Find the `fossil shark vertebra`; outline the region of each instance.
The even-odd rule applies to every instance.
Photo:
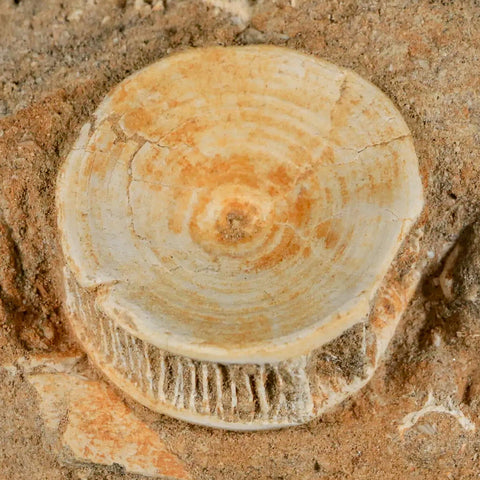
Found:
[[[68,310],[72,326],[90,357],[109,378],[131,396],[152,409],[197,423],[233,429],[271,428],[306,422],[359,388],[371,377],[416,284],[414,241],[401,246],[423,207],[422,189],[411,134],[398,111],[383,93],[354,73],[318,59],[285,48],[254,46],[194,49],[168,57],[127,78],[109,94],[83,129],[59,176],[57,191],[58,221],[64,255]],[[402,261],[401,274],[395,266]]]

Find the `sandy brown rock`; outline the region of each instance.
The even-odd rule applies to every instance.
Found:
[[[446,253],[452,248],[461,231],[478,217],[480,184],[480,117],[478,61],[480,23],[476,2],[319,1],[262,2],[255,11],[249,27],[260,33],[264,41],[312,53],[353,70],[379,86],[396,104],[412,130],[427,196],[427,209],[423,217],[425,234],[420,243],[424,274],[411,306],[395,334],[385,367],[378,371],[369,387],[335,410],[304,427],[259,434],[232,434],[191,426],[151,414],[131,401],[130,406],[153,429],[161,429],[170,450],[181,458],[201,480],[316,479],[474,479],[479,475],[480,441],[478,430],[480,378],[478,364],[479,338],[478,314],[471,302],[447,301],[436,281],[443,268]],[[2,118],[0,122],[0,198],[3,223],[7,224],[18,251],[15,262],[24,265],[23,283],[18,284],[22,307],[5,309],[0,362],[13,360],[45,344],[48,350],[67,349],[74,344],[65,332],[56,272],[59,252],[55,239],[52,190],[58,167],[71,147],[79,129],[109,89],[132,72],[186,46],[245,43],[250,38],[224,14],[195,1],[166,2],[167,9],[140,15],[132,1],[89,2],[81,0],[40,2],[0,0],[0,93]],[[0,476],[15,480],[98,478],[112,480],[138,480],[139,476],[123,473],[114,467],[70,467],[58,464],[46,440],[34,388],[19,375],[0,373],[0,424],[3,432],[0,447]],[[397,429],[406,415],[424,408],[431,390],[436,404],[460,410],[478,429],[474,432],[465,430],[451,414],[429,413],[401,435]],[[40,337],[42,325],[52,324],[57,336],[49,344]],[[20,339],[20,332],[32,326],[42,342]],[[78,8],[84,12],[78,20],[69,22],[65,18]],[[325,356],[331,369],[341,368],[336,358]],[[33,137],[36,145],[21,146],[24,137]],[[34,284],[46,287],[42,294]]]

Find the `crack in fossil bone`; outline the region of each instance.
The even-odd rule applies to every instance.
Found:
[[[402,135],[394,137],[394,138],[384,141],[368,145],[364,147],[357,151],[358,154],[370,148],[374,148],[380,146],[385,146],[395,141],[401,140],[407,138],[411,138],[411,134],[402,134]]]

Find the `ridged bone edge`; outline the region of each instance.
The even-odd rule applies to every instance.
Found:
[[[67,268],[65,274],[68,312],[75,332],[89,355],[101,370],[107,370],[117,378],[109,378],[115,383],[122,383],[128,393],[143,404],[147,398],[149,406],[160,412],[172,414],[181,418],[194,416],[197,423],[203,423],[214,426],[218,423],[249,425],[264,424],[272,427],[302,423],[313,417],[313,403],[306,371],[307,356],[273,364],[260,365],[248,364],[221,364],[191,359],[164,351],[134,336],[115,324],[95,308],[93,295],[80,288]]]
[[[222,364],[192,359],[167,352],[132,335],[117,325],[95,308],[95,294],[80,288],[71,272],[65,267],[65,280],[68,313],[74,330],[90,357],[107,376],[114,383],[136,400],[156,411],[196,423],[223,428],[246,430],[250,429],[273,428],[304,423],[340,402],[366,384],[371,377],[394,332],[395,328],[415,289],[419,276],[414,267],[418,253],[410,241],[391,268],[378,294],[369,318],[346,331],[341,337],[307,355],[276,363],[264,364]],[[409,267],[403,276],[397,275],[397,266],[406,259]],[[331,351],[343,351],[348,361],[336,358]]]

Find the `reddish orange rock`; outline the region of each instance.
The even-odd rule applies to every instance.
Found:
[[[41,413],[47,430],[61,452],[61,457],[69,461],[90,462],[105,465],[120,464],[128,472],[156,477],[182,480],[191,478],[181,461],[174,455],[168,451],[165,444],[154,431],[136,417],[124,403],[103,383],[87,379],[71,373],[41,373],[27,376],[40,396]]]

